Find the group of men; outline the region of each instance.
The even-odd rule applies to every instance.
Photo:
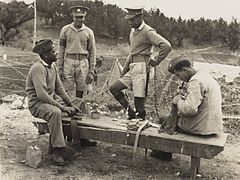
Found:
[[[71,115],[82,110],[74,104],[74,98],[83,98],[84,93],[90,91],[93,79],[96,62],[96,50],[95,39],[93,31],[84,24],[85,17],[89,8],[81,6],[75,6],[70,8],[71,14],[74,22],[63,27],[60,33],[60,37],[58,57],[56,55],[52,41],[47,38],[36,43],[32,51],[40,55],[40,60],[32,65],[29,72],[26,84],[26,90],[29,100],[29,109],[33,116],[41,118],[47,121],[49,128],[51,137],[50,142],[53,148],[53,161],[59,165],[64,165],[65,163],[62,153],[66,146],[62,126],[62,111]],[[140,8],[126,8],[127,12],[126,18],[129,22],[131,26],[130,39],[130,51],[120,78],[110,87],[110,91],[114,97],[123,107],[128,113],[128,120],[136,118],[146,119],[145,100],[148,83],[149,68],[160,64],[167,56],[171,50],[171,45],[165,38],[160,35],[151,27],[144,22],[143,17],[143,7]],[[181,80],[187,83],[186,91],[180,93],[173,98],[172,105],[177,111],[177,130],[188,133],[193,134],[207,135],[222,132],[221,102],[221,92],[218,84],[208,73],[194,70],[192,62],[187,58],[181,56],[170,61],[168,68],[169,72],[176,75]],[[134,104],[135,108],[130,105],[122,90],[127,89],[132,89],[134,94]],[[171,159],[171,154],[158,151],[152,151],[151,156],[165,160]],[[151,59],[152,47],[156,47],[158,50],[157,58]],[[84,140],[86,146],[95,146],[96,142]],[[54,93],[61,97],[64,103],[61,103],[54,99]],[[53,63],[57,61],[57,66]]]

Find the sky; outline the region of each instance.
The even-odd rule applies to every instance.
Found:
[[[165,14],[165,16],[170,17],[178,18],[180,15],[184,19],[190,19],[192,18],[196,20],[202,17],[206,19],[218,19],[221,17],[231,23],[232,17],[237,18],[240,22],[240,0],[101,0],[106,4],[115,4],[122,8],[129,6],[133,6],[140,5],[144,6],[147,11],[151,8],[159,8],[161,12]],[[34,0],[23,0],[28,3]],[[0,0],[4,2],[8,2],[11,0]],[[19,0],[17,1],[23,1]]]

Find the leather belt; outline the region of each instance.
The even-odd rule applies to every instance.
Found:
[[[133,55],[132,57],[132,61],[130,61],[134,63],[137,62],[147,62],[148,61],[150,56],[148,55]]]
[[[79,61],[83,60],[87,58],[87,55],[85,54],[68,54],[67,52],[66,57],[67,58],[75,60],[79,60]]]

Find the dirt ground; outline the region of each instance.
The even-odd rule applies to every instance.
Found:
[[[185,173],[187,172],[190,165],[190,158],[186,156],[174,154],[172,162],[165,162],[151,158],[148,153],[146,158],[143,149],[138,149],[136,162],[132,162],[132,147],[110,144],[99,142],[96,148],[85,148],[79,153],[75,157],[70,155],[71,163],[63,167],[59,167],[53,164],[50,157],[47,153],[48,141],[48,134],[43,135],[39,135],[37,129],[32,123],[34,120],[27,109],[19,110],[20,109],[12,110],[10,104],[3,103],[0,107],[0,145],[1,163],[0,167],[1,173],[1,179],[6,180],[31,179],[33,180],[52,179],[67,179],[71,180],[78,179],[186,179]],[[240,179],[240,138],[230,135],[226,144],[224,151],[212,159],[202,159],[200,173],[197,179],[233,179],[237,180]],[[30,167],[25,164],[25,155],[27,146],[35,146],[39,146],[43,152],[43,163],[40,168],[35,169]],[[72,149],[68,147],[70,154]]]
[[[148,151],[147,157],[145,157],[145,153],[143,149],[138,149],[136,162],[132,162],[132,155],[133,147],[98,142],[97,148],[85,148],[75,156],[72,156],[72,149],[68,146],[69,155],[71,162],[64,167],[59,167],[53,164],[50,157],[47,153],[49,134],[39,135],[37,129],[32,123],[34,120],[27,109],[11,109],[11,104],[2,103],[0,107],[0,179],[7,180],[30,179],[30,180],[55,179],[73,180],[78,179],[170,179],[188,179],[185,175],[190,166],[190,157],[174,154],[172,162],[165,162],[151,158]],[[217,180],[240,179],[240,146],[239,127],[236,129],[239,123],[232,127],[234,123],[226,122],[227,132],[230,132],[224,151],[212,159],[202,159],[200,173],[197,179],[212,179]],[[0,95],[2,97],[14,91],[19,92],[23,92],[25,82],[17,79],[24,78],[17,74],[11,73],[7,70],[8,66],[6,63],[0,63],[0,76],[14,79],[1,78],[0,85]],[[26,76],[27,70],[34,60],[31,53],[27,52],[22,52],[15,49],[0,47],[0,53],[8,53],[10,57],[8,63],[13,62],[18,62],[17,66],[21,71]],[[43,163],[40,168],[35,169],[30,167],[25,164],[26,147],[38,145],[43,152]],[[113,49],[109,48],[103,44],[99,44],[99,50],[107,59],[109,54],[113,56],[119,56],[119,48],[124,55],[125,49],[119,45]],[[101,99],[101,96],[92,94],[92,99]],[[104,96],[100,102],[109,101]],[[100,51],[100,49],[106,49],[109,51]],[[101,73],[110,69],[103,69]],[[9,82],[14,80],[14,84]],[[98,92],[102,88],[97,88]],[[231,120],[236,122],[240,120]],[[99,76],[100,79],[105,77]],[[22,61],[24,58],[24,65]],[[7,89],[12,91],[6,91]]]

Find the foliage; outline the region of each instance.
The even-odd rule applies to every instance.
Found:
[[[188,38],[196,45],[211,44],[215,42],[221,42],[222,46],[227,46],[232,51],[238,51],[240,48],[240,24],[233,18],[232,22],[228,24],[222,17],[217,20],[213,20],[202,18],[195,20],[194,19],[186,20],[182,19],[181,16],[176,19],[172,17],[166,17],[164,13],[158,9],[151,9],[148,11],[144,11],[144,17],[145,21],[164,37],[170,41],[173,47],[184,47],[183,40]],[[83,5],[89,7],[88,14],[86,18],[86,24],[93,29],[95,35],[112,39],[114,39],[116,43],[121,39],[128,40],[128,36],[130,29],[129,25],[126,19],[124,18],[125,14],[124,10],[115,5],[105,4],[100,0],[90,1],[92,0],[37,0],[37,10],[38,16],[45,18],[46,25],[49,25],[50,19],[52,25],[62,26],[73,21],[69,12],[69,8],[74,5]],[[9,3],[0,3],[0,40],[2,36],[7,39],[13,36],[18,32],[17,29],[10,30],[11,28],[15,28],[27,20],[33,18],[33,12],[24,2],[20,2],[13,0]]]
[[[22,2],[14,0],[13,0],[8,3],[9,4],[4,3],[0,3],[0,24],[1,28],[0,28],[3,41],[8,40],[12,38],[18,34],[19,32],[18,27],[22,25],[25,22],[31,19],[33,19],[33,9],[26,4],[26,3],[22,1]],[[1,39],[1,35],[0,37]]]
[[[230,47],[230,51],[231,50],[234,52],[240,49],[240,24],[236,22],[238,21],[236,19],[232,19],[234,20],[230,23],[228,30],[227,42],[229,47]]]
[[[57,15],[58,12],[60,11],[61,3],[59,0],[38,0],[36,1],[37,5],[37,9],[41,16],[45,18],[46,24],[48,25],[50,18],[52,21],[52,25],[56,24],[55,23],[55,19]]]

